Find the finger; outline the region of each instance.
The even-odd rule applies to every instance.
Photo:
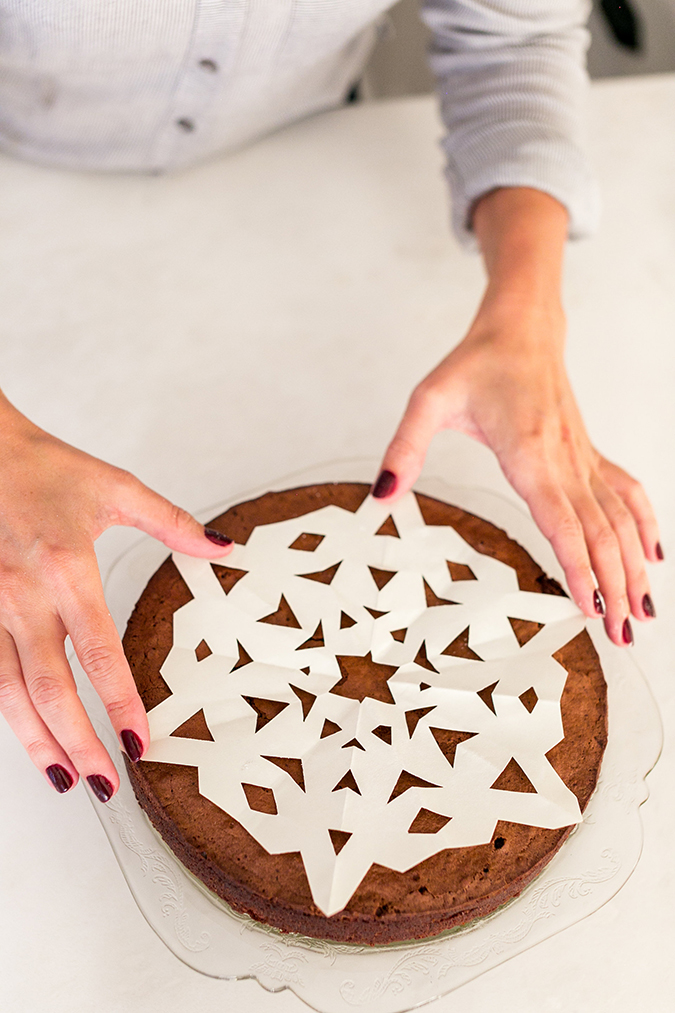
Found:
[[[13,639],[4,628],[0,628],[0,710],[12,730],[27,752],[31,760],[55,789],[60,793],[67,791],[78,782],[78,773],[68,757],[36,710],[27,691]]]
[[[582,525],[593,569],[606,605],[605,626],[610,639],[619,646],[625,646],[633,641],[629,619],[630,605],[627,592],[626,575],[619,539],[607,515],[589,488],[579,484],[570,494],[570,499]]]
[[[187,512],[150,489],[132,475],[122,472],[118,474],[118,484],[115,490],[116,504],[116,523],[136,527],[161,541],[173,550],[200,557],[209,558],[213,556],[221,556],[232,550],[233,542],[226,533],[210,528],[206,528]]]
[[[629,602],[632,615],[641,620],[655,619],[655,611],[651,597],[648,579],[644,563],[644,552],[634,516],[619,495],[598,477],[591,483],[595,497],[608,519],[617,537],[624,569]]]
[[[108,715],[122,745],[132,762],[138,762],[149,744],[150,736],[146,712],[139,695],[114,623],[107,608],[95,560],[91,558],[89,565],[81,561],[75,580],[71,571],[68,588],[59,588],[58,605],[61,619],[70,637],[79,661],[106,708]]]
[[[602,458],[599,468],[600,473],[607,484],[615,490],[631,512],[637,525],[644,553],[651,562],[657,562],[663,560],[663,551],[661,547],[658,524],[650,502],[641,484],[621,468]]]
[[[73,677],[67,662],[63,645],[64,631],[56,616],[47,613],[39,615],[33,614],[27,622],[25,615],[10,631],[16,645],[25,684],[33,706],[81,776],[85,777],[100,802],[108,801],[119,787],[119,778],[115,767],[104,746],[95,733],[88,716],[77,694]]]
[[[549,540],[564,571],[571,595],[581,610],[589,617],[597,618],[603,611],[603,605],[597,594],[597,584],[592,568],[583,527],[577,514],[561,486],[542,467],[527,474],[514,473],[509,469],[507,476],[518,492],[527,502],[535,522],[545,536]]]
[[[412,487],[421,472],[429,445],[434,435],[441,427],[444,409],[444,399],[440,391],[432,387],[420,385],[412,394],[405,413],[385,454],[378,478],[373,487],[372,494],[375,498],[395,501]]]

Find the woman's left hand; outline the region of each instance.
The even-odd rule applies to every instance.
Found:
[[[563,360],[565,320],[557,303],[486,301],[466,338],[414,390],[397,432],[387,450],[372,494],[392,502],[412,487],[421,470],[432,437],[443,428],[457,429],[492,448],[508,480],[528,504],[536,523],[550,541],[563,568],[572,596],[587,616],[605,615],[606,630],[616,645],[633,643],[629,613],[641,620],[655,617],[644,561],[662,559],[656,520],[643,488],[634,478],[602,456],[590,441],[568,380]]]

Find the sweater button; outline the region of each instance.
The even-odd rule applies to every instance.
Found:
[[[210,59],[203,59],[199,61],[199,66],[204,70],[215,74],[218,70],[218,64],[214,60]]]
[[[176,121],[176,126],[182,130],[187,133],[192,132],[195,128],[194,122],[190,119],[185,118],[181,118]]]

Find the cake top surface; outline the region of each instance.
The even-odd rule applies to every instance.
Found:
[[[520,590],[514,568],[474,549],[449,525],[426,524],[412,492],[389,508],[368,496],[354,513],[334,504],[287,520],[261,524],[221,563],[174,554],[174,560],[193,597],[175,613],[173,645],[160,672],[172,693],[149,713],[152,741],[147,759],[198,767],[200,793],[240,822],[269,853],[300,852],[315,903],[327,916],[342,909],[374,862],[401,872],[440,850],[489,842],[498,819],[548,828],[566,827],[581,819],[578,801],[545,757],[563,737],[560,703],[567,672],[552,656],[583,629],[584,617],[568,598]],[[511,789],[515,764],[521,775],[519,791],[500,789],[500,778],[508,770]],[[180,730],[200,714],[204,730],[197,739]],[[512,619],[531,623],[530,640],[517,639]]]

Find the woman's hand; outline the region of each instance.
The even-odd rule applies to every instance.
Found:
[[[106,707],[115,730],[131,760],[139,760],[149,741],[147,718],[105,601],[93,546],[94,540],[107,528],[116,524],[135,526],[164,542],[169,548],[203,558],[226,553],[232,543],[222,535],[206,529],[184,511],[157,495],[128,473],[99,461],[41,431],[12,407],[0,393],[0,710],[36,765],[60,793],[68,790],[83,775],[100,801],[108,801],[120,784],[113,762],[97,736],[78,697],[64,649],[65,636],[70,636],[79,660]]]
[[[494,191],[488,217],[473,219],[484,251],[490,279],[486,296],[466,339],[415,388],[402,421],[386,453],[374,495],[394,500],[412,486],[421,470],[430,441],[439,430],[452,427],[492,447],[510,483],[527,502],[536,523],[551,542],[565,573],[573,597],[587,616],[604,615],[608,636],[618,645],[633,643],[629,613],[642,620],[655,617],[644,561],[663,559],[655,518],[643,488],[630,475],[601,456],[591,444],[567,378],[563,358],[565,322],[559,298],[559,274],[551,273],[551,233],[543,249],[549,256],[542,261],[535,234],[527,234],[527,215],[533,208],[537,216],[552,214],[553,251],[561,247],[561,205],[538,191]]]

